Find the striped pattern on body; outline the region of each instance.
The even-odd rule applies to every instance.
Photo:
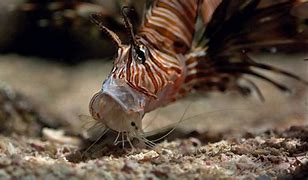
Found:
[[[120,45],[118,52],[118,56],[114,64],[112,75],[115,78],[124,78],[130,87],[148,96],[150,96],[156,99],[158,94],[163,91],[166,86],[172,84],[172,94],[176,94],[184,79],[185,57],[182,55],[187,52],[191,47],[195,30],[194,26],[198,11],[198,6],[199,0],[179,0],[175,1],[163,0],[156,0],[148,11],[144,20],[136,36],[134,36],[134,43],[128,46],[126,45]],[[142,49],[145,60],[142,64],[136,58],[138,49]]]
[[[165,86],[171,83],[175,83],[183,74],[183,67],[182,60],[179,60],[175,54],[170,54],[162,52],[156,49],[151,47],[150,45],[146,45],[148,53],[145,62],[141,64],[135,60],[132,54],[131,46],[126,46],[119,49],[118,52],[119,57],[117,58],[112,71],[112,75],[114,78],[125,79],[129,86],[146,95],[152,97],[156,99],[159,92],[163,90]]]

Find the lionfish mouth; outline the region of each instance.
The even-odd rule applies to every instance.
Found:
[[[126,133],[141,131],[142,129],[142,119],[145,113],[144,108],[146,101],[146,97],[133,89],[121,80],[110,77],[103,83],[102,90],[94,95],[91,101],[89,106],[90,112],[93,118],[104,125],[108,128],[118,132],[128,132]]]

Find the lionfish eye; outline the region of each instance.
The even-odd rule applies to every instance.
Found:
[[[134,50],[135,54],[134,55],[135,59],[140,63],[144,64],[146,59],[146,50],[144,46],[142,45],[135,47]]]

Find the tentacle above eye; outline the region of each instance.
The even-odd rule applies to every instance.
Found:
[[[118,36],[119,35],[117,35],[113,32],[103,25],[103,23],[101,19],[102,19],[102,16],[99,14],[92,14],[90,17],[91,21],[97,25],[112,41],[116,46],[118,48],[122,46],[122,42]]]

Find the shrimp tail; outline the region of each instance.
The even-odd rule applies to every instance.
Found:
[[[207,23],[203,34],[198,42],[196,47],[192,49],[191,53],[187,55],[187,74],[183,88],[186,91],[196,90],[209,91],[217,91],[236,90],[247,96],[253,89],[262,97],[260,91],[253,81],[246,79],[246,76],[253,76],[268,82],[277,88],[282,91],[289,92],[290,90],[286,85],[270,78],[262,72],[267,71],[289,77],[308,85],[308,82],[297,76],[285,70],[266,64],[254,61],[249,55],[250,52],[257,52],[269,48],[287,47],[289,50],[292,47],[301,47],[301,51],[308,50],[308,30],[307,25],[308,13],[301,10],[308,6],[308,2],[293,0],[271,2],[263,0],[231,0],[221,2],[211,16],[211,20]],[[241,82],[247,80],[245,84]]]

